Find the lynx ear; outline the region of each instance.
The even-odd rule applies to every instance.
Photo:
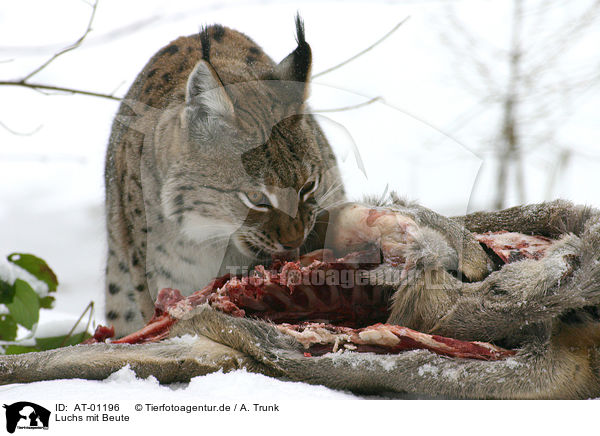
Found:
[[[217,74],[211,65],[204,60],[200,60],[195,67],[188,79],[185,96],[186,104],[190,106],[199,106],[203,108],[208,115],[223,117],[231,117],[234,113],[233,105]]]
[[[276,66],[273,72],[274,78],[281,81],[290,82],[284,87],[290,98],[296,99],[300,98],[303,102],[308,96],[308,83],[310,78],[311,64],[311,50],[309,44],[305,41],[304,24],[300,16],[296,15],[296,34],[297,46],[295,50],[291,53]]]

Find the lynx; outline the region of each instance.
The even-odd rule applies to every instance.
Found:
[[[214,277],[227,272],[227,267],[248,267],[266,260],[274,253],[294,252],[318,241],[313,230],[318,216],[344,199],[344,191],[332,150],[306,104],[311,66],[311,48],[306,42],[302,20],[296,17],[297,48],[277,65],[246,35],[220,25],[208,26],[198,34],[179,38],[160,50],[147,64],[131,86],[113,124],[106,160],[106,208],[108,239],[108,259],[106,273],[106,319],[115,326],[118,337],[137,330],[151,317],[157,292],[163,287],[176,287],[186,294],[202,287]]]

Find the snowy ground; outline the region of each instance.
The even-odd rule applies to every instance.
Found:
[[[202,24],[219,22],[248,34],[274,58],[280,60],[294,48],[293,16],[299,9],[306,23],[307,38],[313,49],[314,73],[341,62],[372,43],[408,15],[411,19],[385,43],[345,67],[315,80],[310,104],[316,109],[327,109],[359,103],[380,95],[385,101],[354,111],[322,114],[322,122],[337,152],[351,196],[382,192],[386,185],[443,213],[456,214],[489,207],[494,184],[494,164],[491,153],[480,150],[482,134],[496,126],[493,116],[484,111],[458,130],[453,120],[475,108],[477,98],[458,87],[450,74],[451,65],[439,42],[440,2],[343,2],[181,1],[138,0],[126,2],[101,1],[93,30],[82,47],[60,58],[36,77],[35,81],[122,95],[145,62],[156,50],[179,35],[195,33]],[[77,318],[91,299],[96,303],[96,323],[103,323],[102,279],[105,245],[102,211],[104,151],[117,102],[80,96],[46,95],[22,88],[0,87],[0,122],[18,132],[40,131],[28,136],[15,135],[0,127],[0,255],[27,251],[46,259],[61,281],[54,312],[65,319]],[[173,399],[252,396],[256,398],[312,400],[356,398],[345,393],[238,372],[204,377],[173,390],[148,381],[134,381],[126,370],[118,378],[104,382],[63,381],[0,388],[2,400],[22,398],[81,401],[81,392],[92,392],[101,399],[157,397]],[[85,27],[90,9],[84,2],[73,0],[50,1],[3,1],[0,11],[0,78],[19,78],[78,37]],[[525,163],[528,202],[560,197],[600,207],[600,139],[597,127],[598,91],[575,101],[572,115],[565,124],[558,138],[576,151],[552,190],[548,191],[548,176],[556,165],[557,149],[542,144]],[[490,38],[503,38],[505,3],[465,1],[458,7],[465,21],[488,31]],[[595,46],[584,41],[579,51],[585,56]],[[364,165],[365,175],[360,171],[353,146]],[[518,201],[513,188],[510,194],[511,205]],[[41,324],[53,318],[44,313]]]

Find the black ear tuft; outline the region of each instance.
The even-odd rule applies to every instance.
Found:
[[[309,45],[305,39],[305,34],[304,23],[298,12],[295,19],[296,27],[296,33],[297,47],[292,54],[293,56],[293,63],[291,69],[291,74],[293,79],[302,82],[306,82],[309,78],[311,66],[311,50]]]
[[[202,48],[202,59],[210,63],[210,52],[211,42],[210,37],[207,26],[202,26],[199,36]]]
[[[299,13],[300,12],[297,12],[295,20],[296,26],[296,40],[299,45],[302,44],[306,44],[305,37],[304,22]]]
[[[309,44],[305,41],[304,23],[300,16],[296,14],[296,34],[297,46],[295,50],[291,53],[276,66],[274,72],[275,78],[285,81],[292,81],[302,83],[307,83],[310,77],[311,63],[311,50]]]

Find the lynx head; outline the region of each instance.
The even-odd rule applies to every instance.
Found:
[[[277,65],[245,36],[228,29],[229,43],[223,35],[224,28],[212,26],[201,31],[202,56],[187,79],[184,103],[175,111],[167,112],[159,124],[156,135],[160,150],[156,155],[164,175],[161,196],[163,211],[168,218],[176,222],[187,236],[198,241],[231,238],[240,252],[253,257],[294,249],[301,245],[312,228],[325,196],[330,199],[342,193],[334,158],[323,134],[314,119],[306,110],[311,64],[311,50],[305,39],[302,20],[296,17],[297,48]],[[240,59],[242,51],[250,54]]]

